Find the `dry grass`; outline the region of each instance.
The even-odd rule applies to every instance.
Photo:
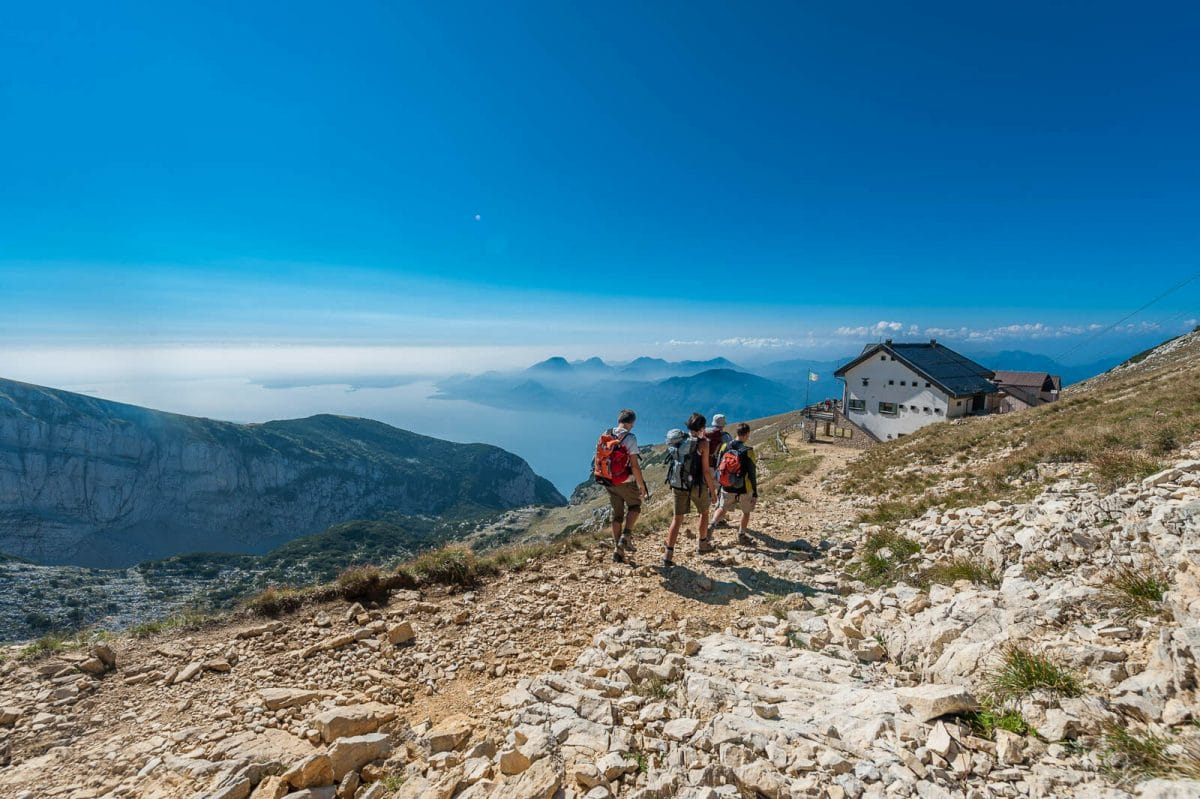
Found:
[[[1101,755],[1101,762],[1104,772],[1118,784],[1128,785],[1154,777],[1182,777],[1200,780],[1200,742],[1194,738],[1174,740],[1148,733],[1140,735],[1121,725],[1113,724],[1106,727]]]
[[[1000,578],[993,570],[974,561],[963,559],[954,559],[936,564],[923,572],[920,581],[922,585],[927,586],[932,584],[951,585],[961,580],[966,580],[973,583],[994,588],[999,586]]]
[[[1000,498],[1016,498],[1038,463],[1085,463],[1093,479],[1107,488],[1146,476],[1185,445],[1200,438],[1200,336],[1193,336],[1171,355],[1150,359],[1129,370],[1103,376],[1077,388],[1069,388],[1059,402],[1026,411],[932,425],[912,435],[872,448],[847,467],[842,491],[879,498],[880,506],[872,520],[887,523],[910,518],[940,504],[950,507]],[[945,488],[951,475],[962,478],[951,492]],[[968,460],[974,465],[970,471],[961,469]]]

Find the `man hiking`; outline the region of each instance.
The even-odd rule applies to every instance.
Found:
[[[612,509],[612,530],[614,545],[612,561],[624,562],[624,552],[634,552],[635,548],[632,542],[632,530],[641,509],[641,502],[648,494],[639,461],[637,440],[632,430],[636,420],[636,413],[628,408],[619,412],[616,427],[606,431],[600,436],[593,465],[594,478],[606,488]]]
[[[712,426],[706,429],[704,434],[709,443],[709,467],[716,479],[719,454],[733,439],[731,435],[725,431],[726,417],[723,413],[715,413],[712,422]],[[728,526],[723,521],[715,526]]]
[[[743,545],[754,545],[747,532],[750,516],[756,506],[758,495],[756,456],[754,449],[748,443],[751,427],[743,422],[736,428],[737,438],[725,446],[718,459],[718,478],[721,494],[719,507],[714,516],[712,525],[709,529],[709,536],[722,523],[729,512],[736,509],[742,511],[737,542]]]
[[[680,528],[690,508],[694,506],[699,514],[697,554],[703,554],[714,550],[707,536],[709,505],[716,500],[716,486],[712,471],[709,467],[709,442],[705,435],[706,419],[698,413],[693,413],[686,422],[687,434],[674,444],[669,443],[667,482],[671,485],[674,499],[673,517],[668,530],[663,565],[664,573],[674,567],[674,548]]]

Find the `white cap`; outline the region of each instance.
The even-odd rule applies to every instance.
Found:
[[[724,427],[726,424],[726,416],[721,413],[716,413],[713,417],[713,423],[712,421],[714,427]]]

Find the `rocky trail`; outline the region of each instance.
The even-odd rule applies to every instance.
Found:
[[[824,447],[818,470],[792,487],[765,496],[753,524],[755,546],[737,546],[732,529],[719,532],[717,553],[695,555],[693,539],[681,537],[672,574],[658,572],[662,530],[640,529],[635,564],[613,564],[603,544],[540,561],[459,592],[439,588],[394,592],[384,607],[328,602],[273,620],[235,618],[223,625],[144,639],[114,638],[95,648],[32,661],[9,658],[0,667],[0,797],[267,797],[365,799],[384,797],[693,797],[947,797],[1200,797],[1200,783],[1184,778],[1196,765],[1196,660],[1200,649],[1200,460],[1187,459],[1145,480],[1105,493],[1067,465],[1033,500],[930,513],[887,532],[853,522],[862,508],[835,491],[838,468],[857,453]],[[1028,652],[1061,668],[1064,681],[1016,686],[1000,707],[994,684],[1011,651]],[[1113,575],[1158,570],[1170,584],[1165,597],[1135,614],[1112,600]],[[1147,745],[1156,757],[1138,760],[1110,751],[1115,729]],[[943,584],[912,577],[965,562],[979,567]],[[863,581],[866,558],[894,570],[893,579]],[[886,532],[896,544],[866,550]],[[913,552],[895,551],[905,539],[920,545]]]

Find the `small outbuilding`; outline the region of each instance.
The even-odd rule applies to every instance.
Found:
[[[995,372],[994,380],[1000,392],[1000,411],[1005,412],[1026,409],[1058,400],[1061,392],[1061,377],[1051,373],[999,370]]]

